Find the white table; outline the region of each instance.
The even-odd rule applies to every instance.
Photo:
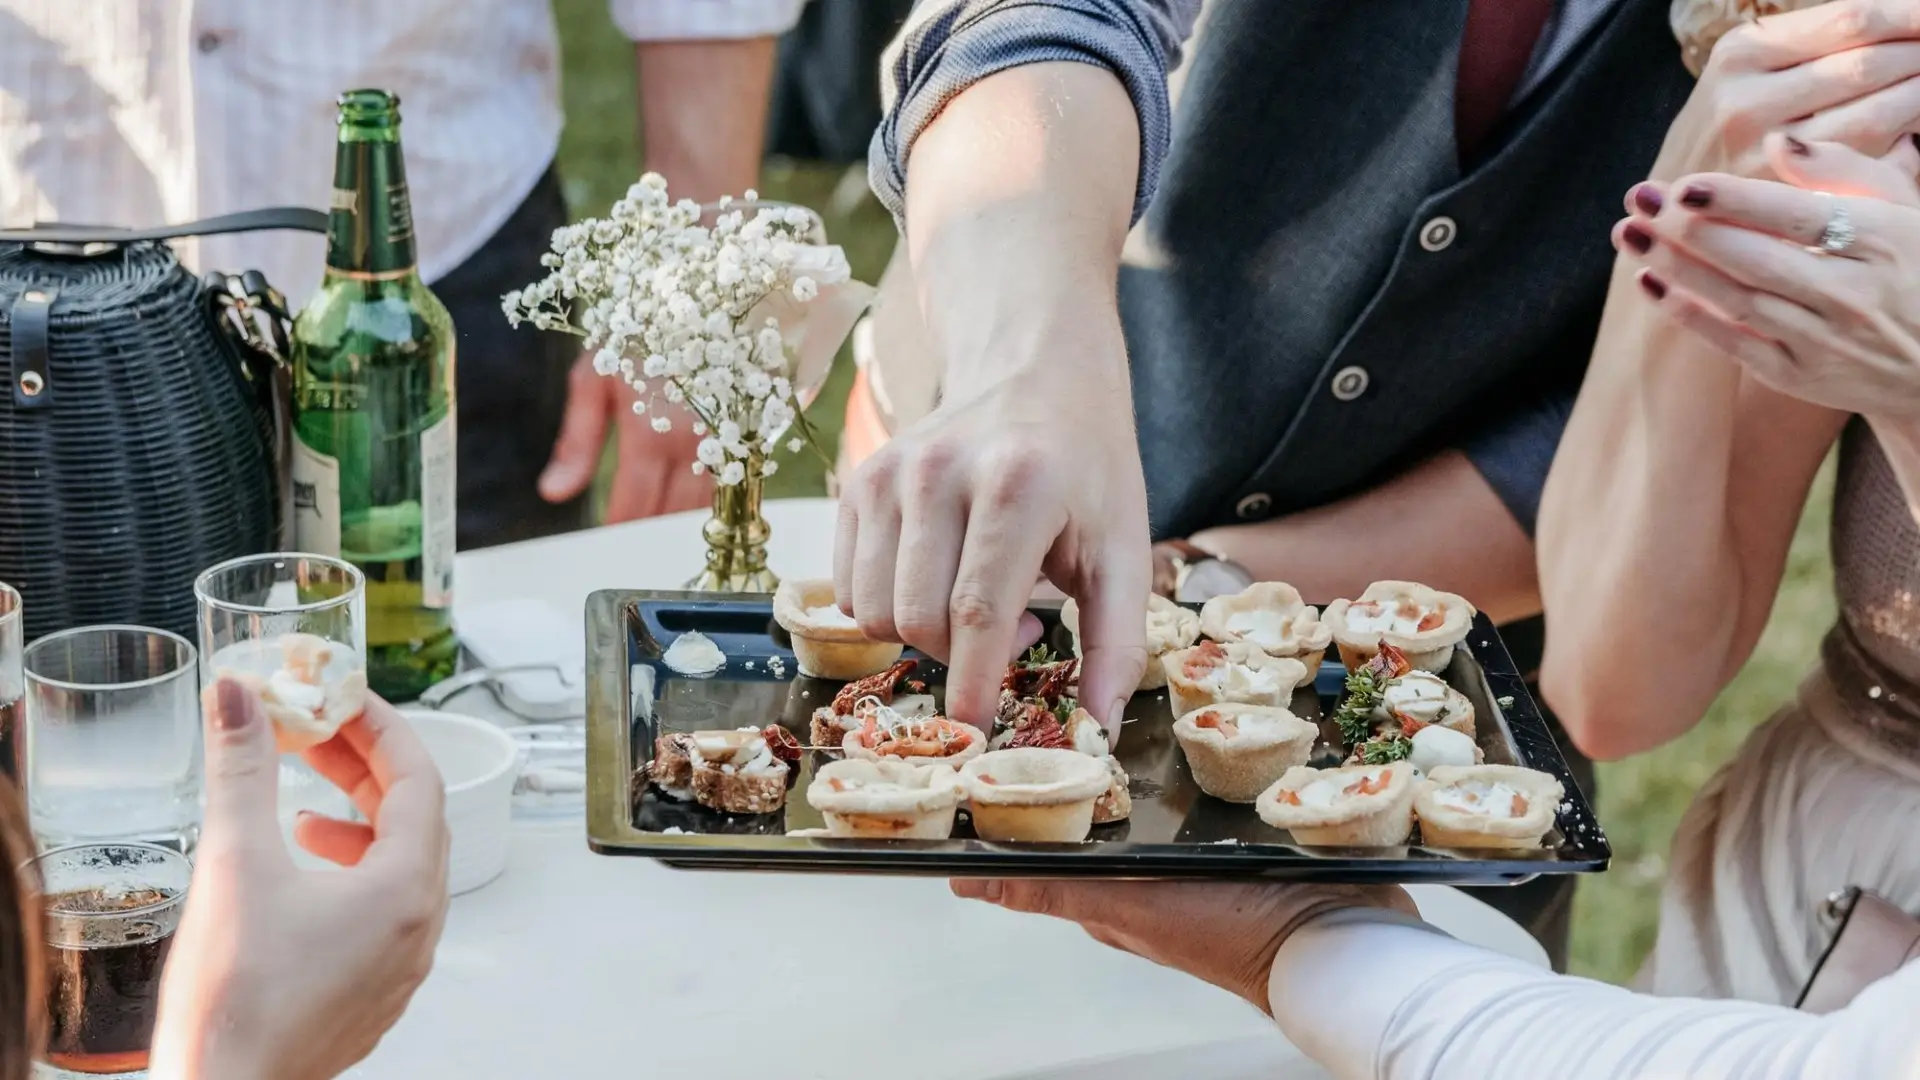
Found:
[[[1164,1077],[1274,1080],[1323,1075],[1288,1045],[1258,1012],[1224,991],[1095,943],[1072,925],[954,899],[941,880],[679,872],[642,859],[593,856],[578,822],[517,824],[508,871],[490,886],[454,900],[433,973],[398,1026],[353,1077],[375,1078],[742,1077]],[[674,588],[700,565],[699,515],[682,515],[461,555],[457,568],[460,606],[541,597],[580,619],[586,594],[604,586]],[[826,499],[772,503],[774,570],[788,577],[823,576],[829,571],[834,508]],[[1545,954],[1520,926],[1451,888],[1415,888],[1423,913],[1453,934],[1544,966]]]

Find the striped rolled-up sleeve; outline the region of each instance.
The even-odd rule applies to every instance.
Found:
[[[616,25],[629,39],[639,42],[690,40],[732,40],[781,35],[796,24],[807,0],[611,0],[611,15]]]
[[[903,218],[907,159],[915,139],[953,98],[979,80],[1018,65],[1056,61],[1082,62],[1109,69],[1120,79],[1132,99],[1141,127],[1141,157],[1133,217],[1138,218],[1152,197],[1172,131],[1166,73],[1178,64],[1180,48],[1198,15],[1202,0],[923,0],[883,59],[882,86],[887,110],[870,148],[869,170],[873,190],[899,221]]]

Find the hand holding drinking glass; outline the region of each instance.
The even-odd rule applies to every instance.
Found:
[[[376,698],[333,739],[303,752],[308,764],[349,796],[369,825],[303,813],[295,831],[301,847],[346,869],[303,871],[296,867],[275,821],[278,769],[273,732],[257,697],[236,681],[223,678],[205,692],[207,809],[188,903],[162,983],[151,1074],[159,1080],[270,1076],[285,1080],[332,1077],[366,1056],[398,1018],[429,970],[445,916],[447,841],[441,780],[426,750],[396,711]]]
[[[1782,183],[1715,174],[1692,174],[1669,185],[1641,184],[1627,198],[1630,217],[1615,227],[1614,244],[1638,266],[1639,286],[1659,308],[1739,361],[1759,382],[1781,393],[1834,410],[1886,418],[1920,417],[1920,189],[1901,169],[1833,143],[1810,144],[1777,135],[1767,145]]]

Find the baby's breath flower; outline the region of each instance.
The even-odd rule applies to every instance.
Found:
[[[655,415],[651,421],[651,426],[654,431],[658,433],[665,433],[670,431],[672,426],[669,418],[662,415]]]
[[[740,484],[745,477],[745,466],[740,460],[730,460],[720,469],[717,479],[720,484],[730,486]]]

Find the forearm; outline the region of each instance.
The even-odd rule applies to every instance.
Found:
[[[1540,611],[1532,542],[1487,482],[1462,453],[1450,450],[1374,489],[1327,506],[1265,522],[1206,530],[1189,538],[1195,545],[1244,565],[1260,580],[1286,580],[1317,601],[1356,596],[1373,580],[1410,579],[1465,596],[1499,623],[1525,617]]]
[[[1906,1018],[1920,989],[1920,965],[1914,965],[1872,987],[1847,1010],[1825,1017],[1744,1002],[1653,998],[1587,980],[1565,977],[1385,916],[1342,914],[1306,925],[1279,949],[1268,984],[1275,1020],[1292,1041],[1342,1080],[1504,1080],[1509,1077],[1554,1077],[1558,1080],[1783,1080],[1818,1080],[1897,1075],[1914,1061],[1920,1042]]]
[[[1624,268],[1616,273],[1589,373],[1547,481],[1537,533],[1540,582],[1549,628],[1542,674],[1543,692],[1581,749],[1598,758],[1620,757],[1664,743],[1690,728],[1749,655],[1771,609],[1787,547],[1812,474],[1837,426],[1831,415],[1772,393],[1743,378],[1736,364],[1651,309]]]
[[[1049,375],[1079,381],[1087,392],[1126,395],[1125,353],[1117,316],[1115,288],[1120,251],[1128,230],[1139,155],[1139,130],[1129,98],[1116,76],[1097,66],[1068,62],[1018,66],[982,80],[955,98],[916,141],[909,164],[904,238],[926,327],[945,364],[947,401],[962,402],[979,388],[1047,365]]]
[[[706,202],[727,194],[737,195],[756,185],[762,156],[775,54],[775,39],[765,36],[732,40],[649,41],[636,44],[639,102],[646,167],[667,178],[674,196]]]

